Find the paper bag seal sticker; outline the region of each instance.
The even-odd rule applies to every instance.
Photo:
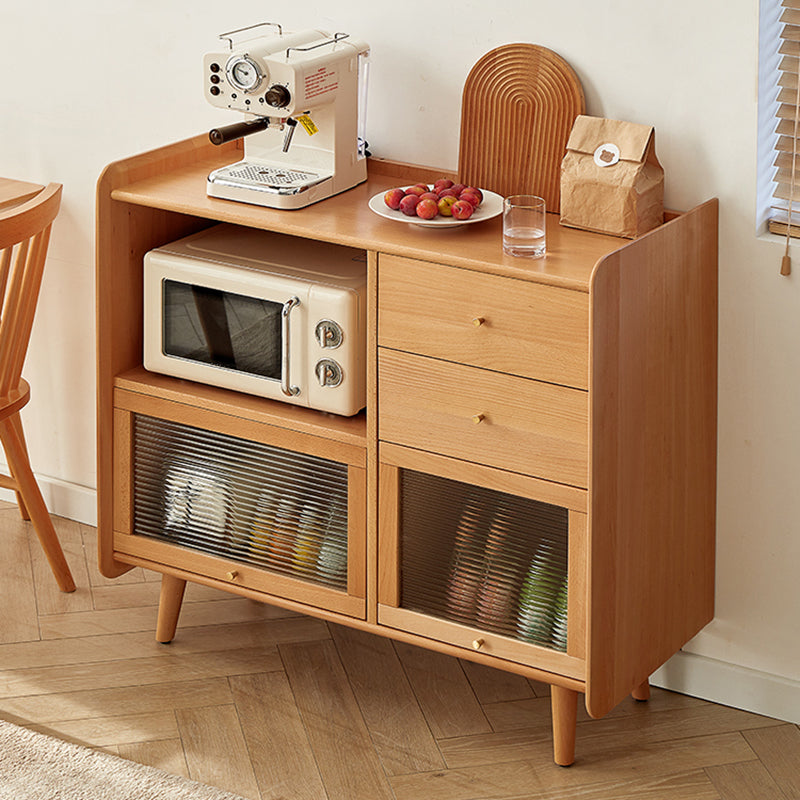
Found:
[[[652,126],[616,120],[580,115],[575,120],[561,165],[560,194],[560,222],[566,226],[630,238],[635,238],[663,223],[664,172],[655,154],[655,133]]]
[[[605,167],[612,166],[619,162],[620,158],[620,151],[616,144],[608,142],[601,145],[593,152],[594,163],[599,167]]]

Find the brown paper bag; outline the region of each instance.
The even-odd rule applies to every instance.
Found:
[[[655,153],[654,128],[640,124],[578,115],[571,132],[561,170],[561,223],[567,226],[632,238],[636,237],[661,224],[663,220],[663,199],[664,175]]]

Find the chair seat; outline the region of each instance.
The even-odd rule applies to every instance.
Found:
[[[18,386],[6,395],[0,398],[0,420],[4,419],[16,413],[27,404],[30,398],[30,387],[28,383],[25,379],[20,379]]]

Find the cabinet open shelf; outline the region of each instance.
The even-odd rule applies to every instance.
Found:
[[[352,417],[345,417],[287,404],[221,388],[179,379],[145,370],[141,365],[117,375],[114,381],[115,388],[146,397],[161,399],[219,412],[249,420],[290,429],[323,437],[357,447],[367,447],[366,415],[364,411]]]

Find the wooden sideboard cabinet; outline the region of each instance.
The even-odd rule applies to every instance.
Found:
[[[649,676],[713,617],[716,463],[717,202],[708,201],[632,241],[562,227],[553,215],[548,220],[548,256],[542,260],[516,259],[502,254],[500,219],[436,232],[381,218],[368,210],[368,198],[388,187],[437,177],[424,168],[373,160],[367,183],[303,210],[279,211],[206,197],[206,173],[235,159],[235,144],[217,148],[198,137],[111,164],[98,183],[97,258],[99,564],[104,575],[114,577],[137,565],[163,573],[156,638],[168,642],[175,634],[185,582],[193,581],[544,681],[552,685],[555,762],[565,765],[574,761],[576,700],[583,693],[589,714],[600,718],[628,694],[645,699]],[[359,415],[345,418],[148,372],[142,366],[142,259],[148,250],[221,221],[364,250],[368,271],[367,406]],[[180,492],[188,479],[206,509],[187,530]]]

